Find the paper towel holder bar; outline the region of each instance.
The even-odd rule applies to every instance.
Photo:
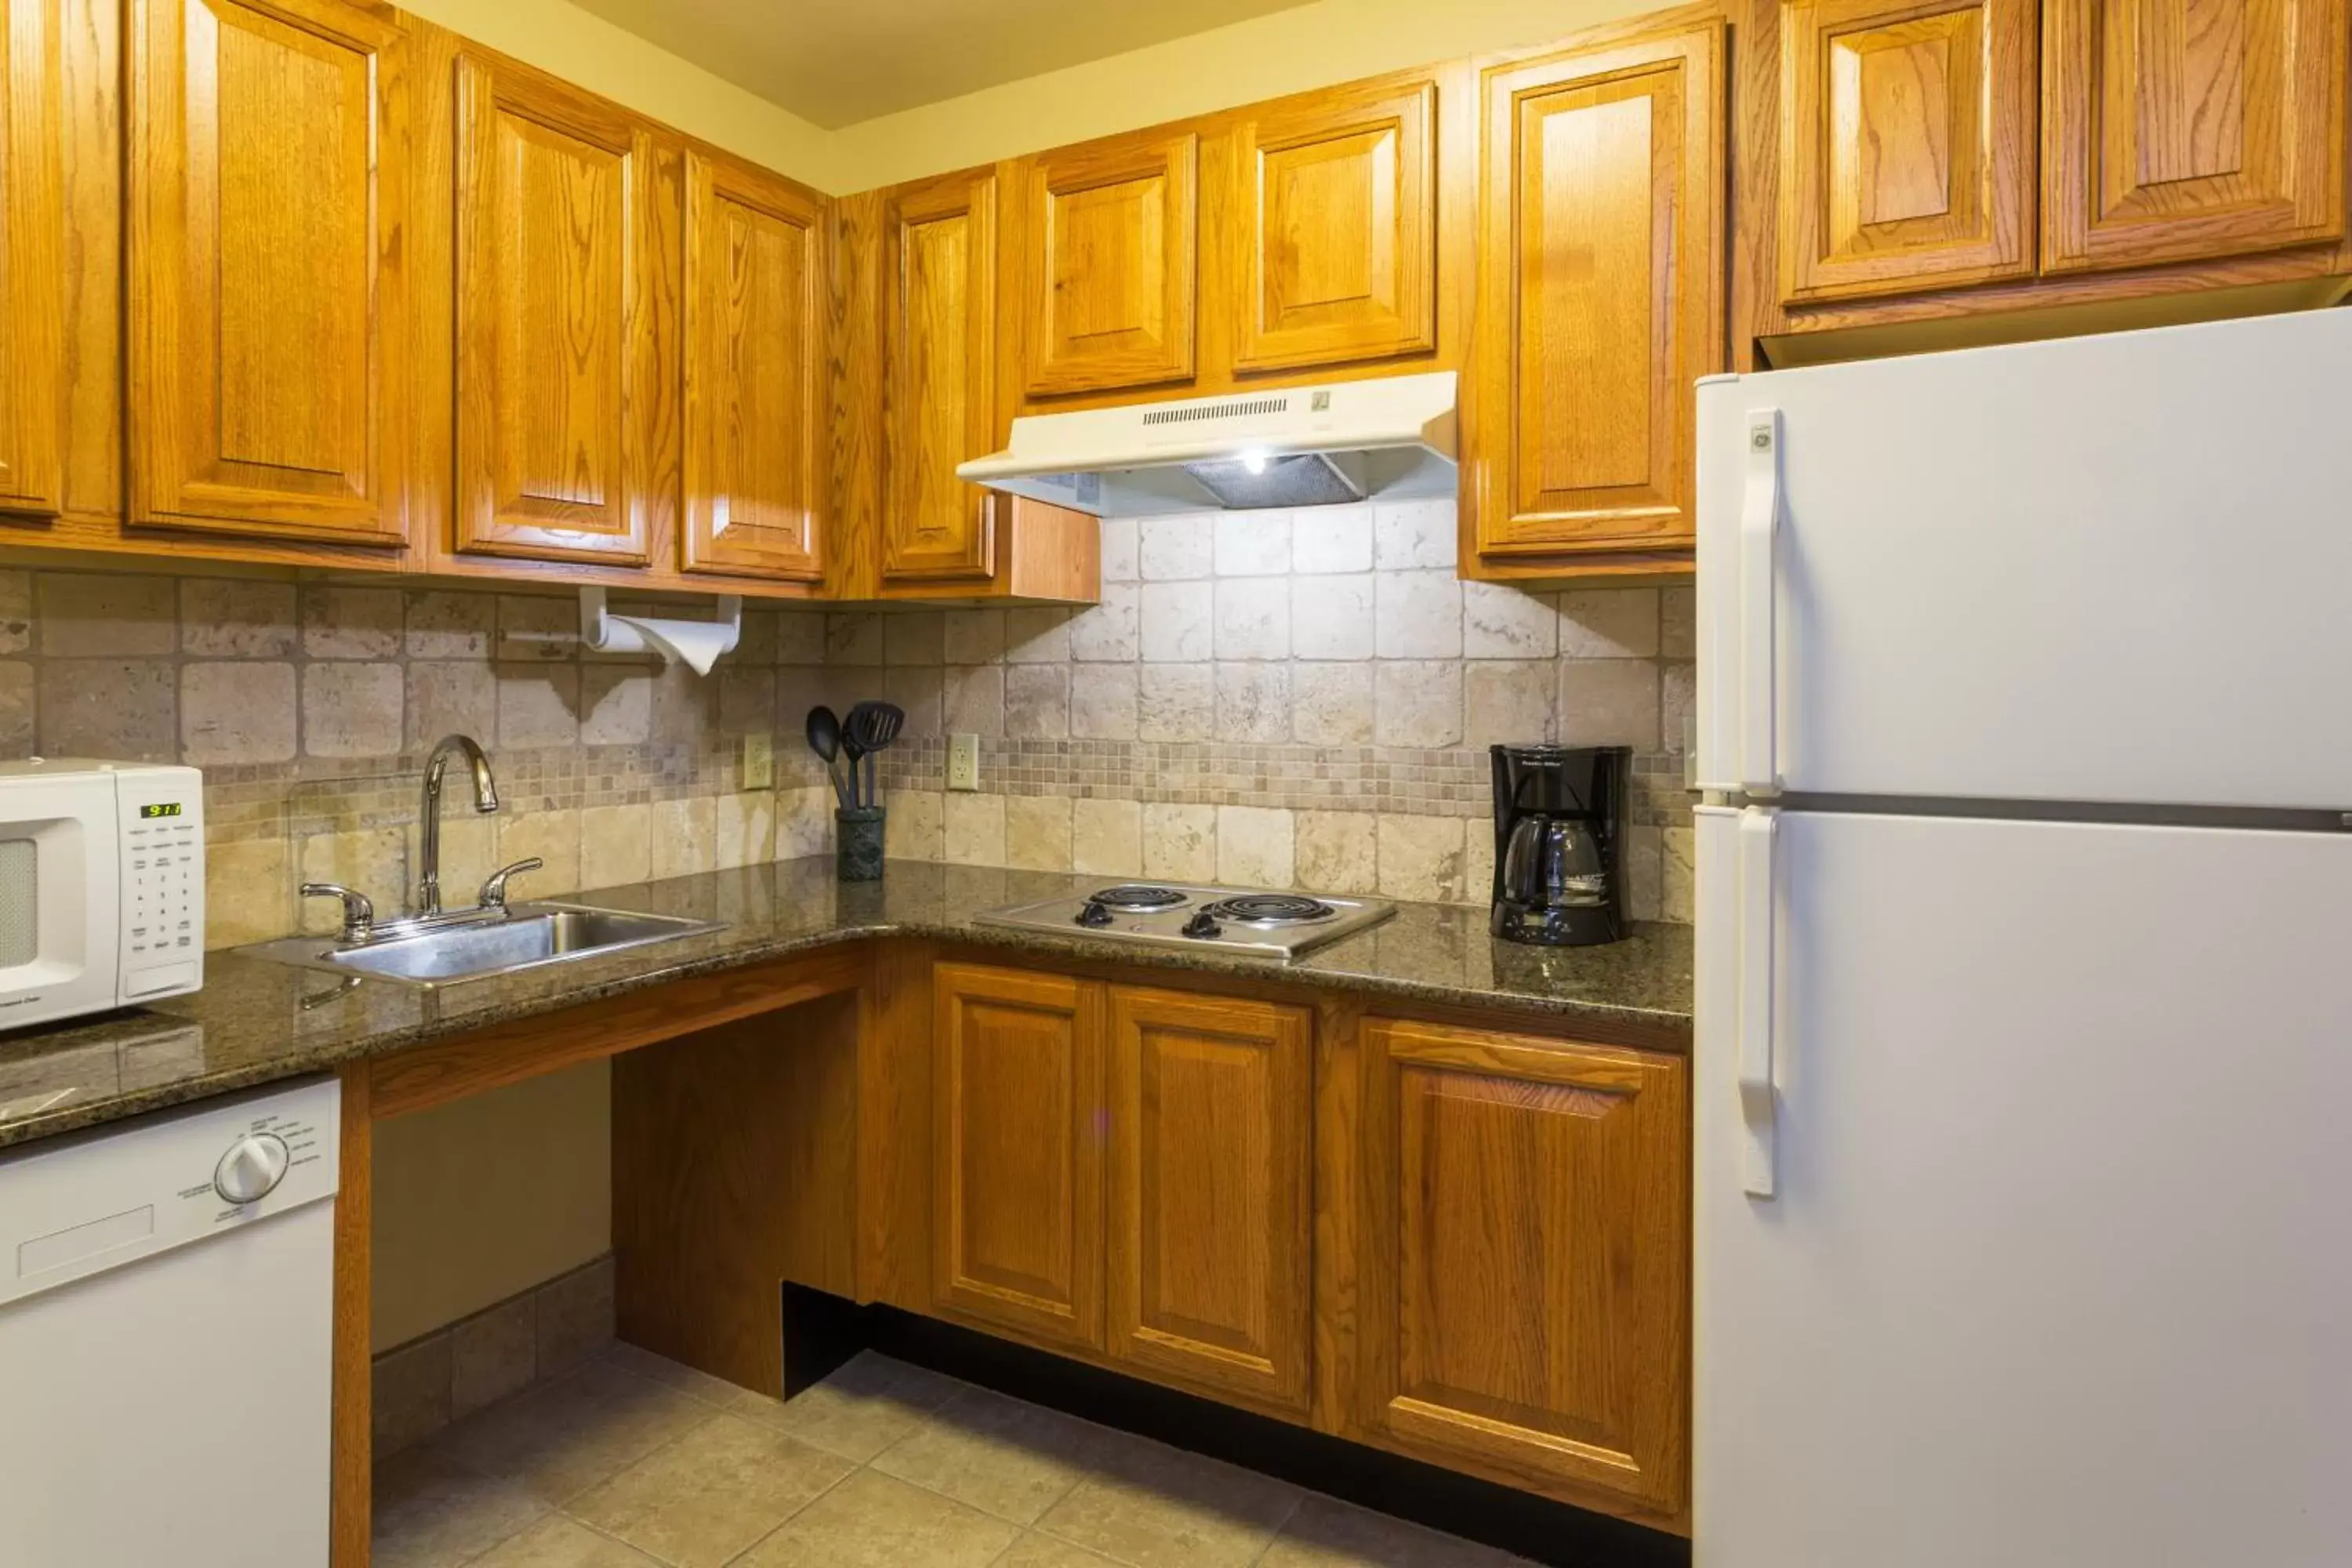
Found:
[[[589,650],[608,653],[656,652],[667,662],[683,660],[701,675],[708,675],[719,658],[739,646],[741,627],[742,598],[738,595],[717,595],[717,619],[706,622],[610,614],[607,605],[607,589],[600,585],[581,586],[581,641]]]

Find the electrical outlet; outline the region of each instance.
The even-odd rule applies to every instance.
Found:
[[[959,733],[950,735],[948,757],[946,787],[950,791],[976,791],[980,784],[979,736],[975,733]]]
[[[773,788],[775,780],[772,739],[768,734],[745,735],[742,744],[740,787],[744,790],[765,790]]]

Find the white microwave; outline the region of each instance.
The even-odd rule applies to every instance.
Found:
[[[205,895],[202,774],[192,767],[36,758],[0,763],[0,1030],[110,1009],[198,990],[202,984]]]

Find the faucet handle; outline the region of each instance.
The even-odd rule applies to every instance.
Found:
[[[303,898],[334,898],[341,900],[343,919],[341,938],[344,942],[363,942],[371,936],[374,915],[372,900],[365,895],[340,885],[330,883],[303,883],[299,889]]]
[[[544,863],[541,858],[532,857],[508,865],[492,873],[482,884],[478,899],[478,906],[487,909],[504,909],[508,899],[506,889],[508,879],[514,875],[541,868]]]

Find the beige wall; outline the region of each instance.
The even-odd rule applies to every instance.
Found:
[[[377,1124],[374,1173],[373,1348],[379,1352],[433,1331],[594,1259],[611,1247],[610,1064],[596,1062]]]

